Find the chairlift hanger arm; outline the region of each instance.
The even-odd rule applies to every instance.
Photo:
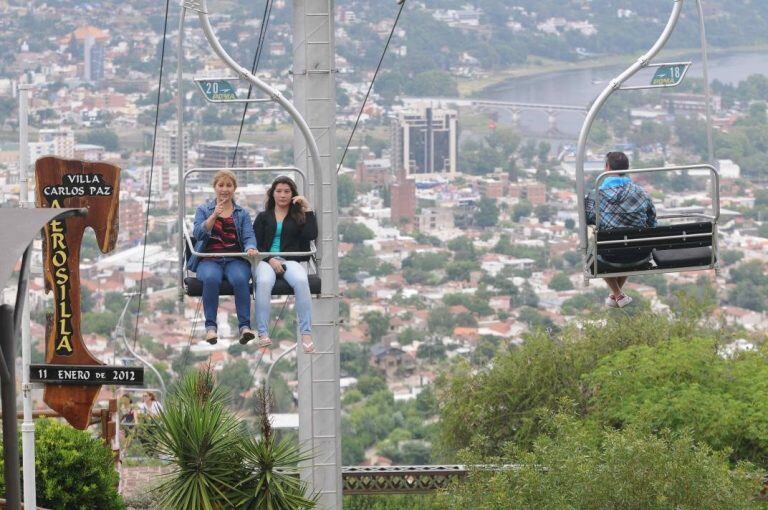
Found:
[[[294,105],[289,101],[276,89],[270,86],[254,75],[250,71],[239,64],[230,56],[222,46],[215,34],[209,20],[207,5],[207,0],[184,0],[183,6],[196,11],[206,38],[214,52],[234,71],[241,77],[263,92],[270,98],[284,108],[293,119],[304,137],[312,160],[315,187],[314,202],[319,209],[322,202],[320,185],[322,177],[320,155],[318,145],[306,121]]]
[[[584,164],[586,153],[586,145],[592,126],[604,104],[614,91],[619,89],[623,83],[633,76],[641,69],[648,66],[652,59],[658,54],[668,41],[678,22],[682,9],[683,0],[674,0],[674,6],[664,30],[653,46],[648,51],[626,70],[608,84],[592,105],[588,113],[579,136],[576,162],[577,204],[579,218],[580,249],[585,255],[587,251],[587,240],[586,219],[584,189]]]

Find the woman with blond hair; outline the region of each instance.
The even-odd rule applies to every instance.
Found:
[[[244,209],[235,203],[234,196],[237,186],[236,176],[231,171],[221,170],[214,175],[213,182],[215,198],[198,207],[195,215],[193,235],[196,239],[195,251],[209,253],[236,253],[245,252],[249,257],[257,255],[256,242],[249,213]],[[217,313],[220,288],[222,282],[225,277],[233,288],[239,329],[239,342],[245,344],[256,336],[250,326],[250,297],[249,282],[251,274],[251,266],[249,261],[241,257],[222,256],[218,257],[205,257],[191,256],[188,262],[188,268],[196,273],[203,286],[202,298],[205,321],[205,340],[212,345],[218,342]]]

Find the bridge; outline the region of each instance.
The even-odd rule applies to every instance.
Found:
[[[402,102],[407,106],[422,104],[426,102],[441,106],[451,106],[477,108],[489,110],[502,110],[511,113],[513,125],[518,125],[521,113],[527,111],[540,111],[547,113],[548,129],[548,134],[557,134],[557,115],[564,112],[577,113],[587,116],[588,106],[582,106],[558,104],[530,103],[483,99],[432,97],[405,97]]]

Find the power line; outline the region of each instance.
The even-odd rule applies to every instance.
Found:
[[[156,149],[158,122],[159,124],[159,114],[164,64],[164,57],[168,23],[168,16],[170,0],[166,0],[165,9],[164,25],[161,52],[161,59],[159,73],[153,136],[152,152],[148,188],[147,207],[144,230],[141,269],[141,275],[139,283],[137,312],[134,333],[134,349],[137,343],[139,319],[141,310],[143,285],[147,242],[149,222],[149,217],[151,206],[151,198]]]
[[[357,117],[351,133],[339,163],[337,170],[337,174],[341,169],[345,158],[357,128],[367,102],[378,75],[399,21],[402,12],[405,6],[405,0],[398,0],[400,7],[391,30],[372,79]]]

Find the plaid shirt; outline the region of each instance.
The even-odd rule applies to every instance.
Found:
[[[639,186],[629,181],[617,186],[601,187],[600,191],[600,221],[599,230],[609,230],[619,228],[640,228],[653,227],[657,225],[655,208],[649,195]],[[587,223],[594,226],[596,218],[594,192],[590,192],[585,199],[585,204]]]

